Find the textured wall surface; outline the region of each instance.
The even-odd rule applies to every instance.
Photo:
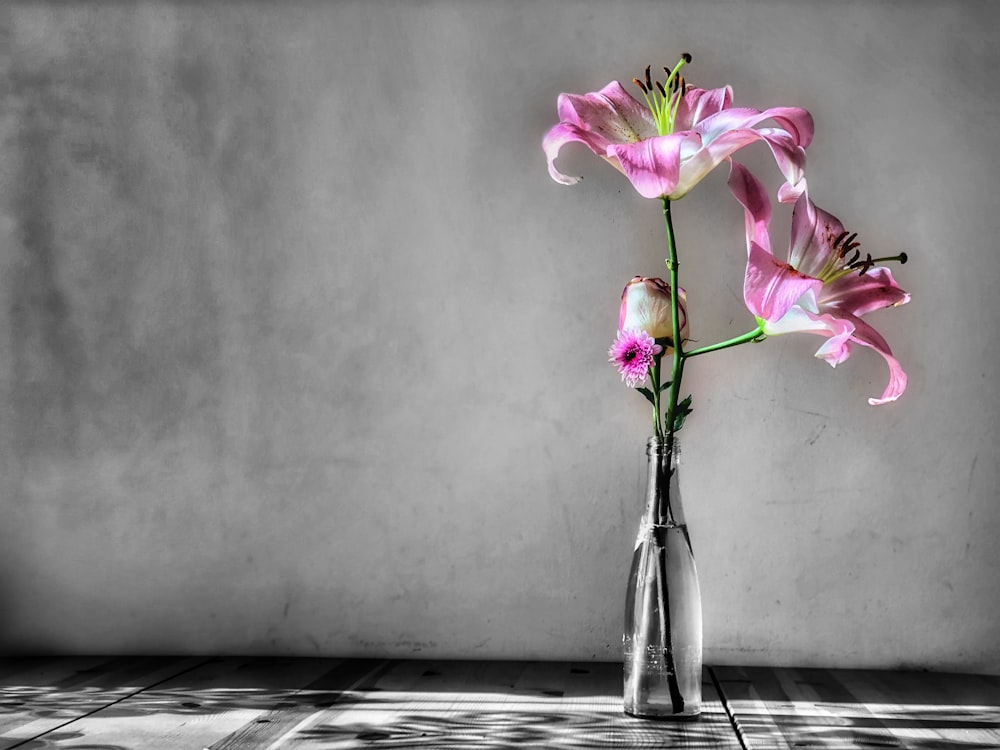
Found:
[[[987,2],[507,2],[335,2],[329,3],[7,3],[0,11],[0,513],[0,646],[4,651],[153,652],[618,658],[626,569],[640,509],[648,409],[606,362],[622,286],[633,274],[664,275],[661,208],[581,147],[567,147],[560,166],[585,181],[568,188],[549,180],[540,146],[561,91],[586,92],[693,53],[688,79],[707,88],[731,83],[742,106],[806,106],[818,125],[809,160],[811,196],[857,231],[873,255],[908,252],[912,260],[895,274],[914,301],[871,317],[911,376],[901,401],[873,409],[887,374],[881,357],[863,350],[835,370],[813,357],[819,338],[790,335],[692,360],[684,381],[696,408],[685,429],[682,489],[703,583],[706,659],[717,663],[912,666],[1000,671],[1000,506],[997,495],[1000,193],[995,188],[1000,107],[1000,8]],[[754,324],[742,304],[743,221],[720,170],[674,208],[694,336],[705,344],[744,332]],[[779,184],[766,147],[753,146],[744,159]]]

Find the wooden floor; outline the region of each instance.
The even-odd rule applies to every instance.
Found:
[[[0,748],[101,750],[329,748],[663,748],[839,748],[923,748],[941,750],[1000,748],[1000,677],[945,674],[833,670],[716,667],[705,669],[705,710],[700,720],[688,723],[647,722],[622,715],[620,664],[452,661],[223,658],[92,658],[0,659]]]

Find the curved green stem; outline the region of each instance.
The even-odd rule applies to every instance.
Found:
[[[760,323],[757,328],[739,336],[731,339],[683,353],[681,357],[688,358],[742,344],[760,340],[764,333],[764,324]]]

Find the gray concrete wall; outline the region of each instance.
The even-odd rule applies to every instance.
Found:
[[[689,81],[707,87],[731,84],[743,106],[803,105],[818,123],[809,163],[812,196],[851,225],[876,255],[907,251],[913,260],[896,274],[914,302],[872,317],[910,374],[910,388],[897,404],[870,408],[887,375],[879,356],[863,350],[835,370],[812,357],[820,339],[793,335],[691,361],[686,376],[696,409],[686,429],[682,487],[703,583],[706,659],[719,663],[867,665],[999,670],[1000,571],[996,372],[1000,203],[995,186],[1000,53],[998,6],[984,2],[429,2],[13,3],[0,10],[0,380],[0,642],[4,651],[160,652],[617,658],[626,569],[640,509],[648,410],[605,361],[623,283],[634,274],[664,274],[660,207],[583,149],[567,148],[561,166],[585,181],[569,189],[549,180],[540,146],[561,91],[586,92],[692,53]],[[753,326],[742,304],[742,215],[717,172],[674,208],[694,336],[708,344]],[[778,183],[765,148],[758,145],[745,159]]]

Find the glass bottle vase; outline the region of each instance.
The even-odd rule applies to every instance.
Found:
[[[695,719],[701,711],[702,663],[702,617],[700,591],[694,557],[680,499],[678,476],[679,445],[675,437],[671,447],[666,437],[651,437],[647,444],[648,468],[645,511],[636,540],[627,589],[624,631],[624,712],[635,717],[654,719]]]

